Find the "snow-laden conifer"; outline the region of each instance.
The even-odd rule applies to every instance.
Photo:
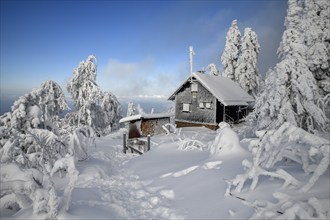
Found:
[[[330,12],[329,14],[330,6],[330,1],[326,0],[305,0],[303,5],[304,9],[303,22],[301,22],[301,28],[305,35],[305,43],[307,47],[307,64],[312,73],[313,73],[319,87],[321,95],[324,97],[328,94],[330,94],[330,55],[329,57],[330,49]]]
[[[253,162],[245,161],[243,164],[247,171],[245,174],[237,176],[231,183],[235,185],[237,192],[241,190],[244,184],[247,179],[252,179],[251,190],[255,187],[258,181],[258,175],[268,175],[283,179],[286,185],[291,182],[296,188],[299,185],[291,176],[275,166],[283,160],[289,160],[301,164],[302,168],[307,174],[312,173],[308,182],[300,189],[305,192],[310,190],[321,175],[325,173],[329,165],[329,141],[318,136],[317,130],[323,130],[327,119],[324,114],[323,109],[318,105],[322,99],[313,74],[308,67],[307,56],[307,48],[305,38],[305,34],[302,28],[301,29],[304,15],[304,1],[289,0],[286,21],[286,29],[282,37],[282,41],[278,50],[281,61],[272,69],[268,73],[265,82],[265,86],[256,101],[255,109],[251,115],[252,118],[256,119],[257,138],[256,142],[250,145],[252,151],[254,155]]]
[[[134,115],[138,112],[137,111],[133,102],[129,102],[128,104],[127,117]]]
[[[251,28],[245,28],[244,35],[241,40],[241,48],[237,62],[237,67],[235,70],[235,77],[236,77],[235,81],[238,82],[241,87],[248,93],[254,97],[256,97],[258,90],[260,82],[260,76],[257,67],[257,60],[260,49],[260,46],[258,42],[257,35]]]
[[[223,66],[223,76],[227,77],[233,80],[235,80],[236,79],[235,74],[235,70],[237,66],[237,62],[239,54],[240,48],[240,42],[241,34],[238,28],[237,24],[237,20],[232,20],[232,24],[227,33],[226,38],[226,42],[224,50],[221,57],[221,62]]]
[[[106,93],[101,90],[97,84],[96,81],[97,68],[95,56],[91,55],[85,61],[81,61],[78,67],[74,70],[73,75],[68,84],[67,88],[75,103],[76,111],[67,116],[71,125],[76,126],[74,127],[88,126],[92,127],[98,134],[103,135],[119,127],[118,126],[119,117],[121,117],[121,107],[116,97],[110,93]]]
[[[219,76],[219,71],[216,66],[215,64],[211,63],[207,66],[207,69],[209,73],[209,74],[217,76],[218,74]]]
[[[313,130],[323,130],[327,120],[322,109],[318,105],[321,98],[313,73],[309,69],[306,59],[307,55],[307,49],[304,38],[304,34],[299,28],[300,23],[303,15],[303,9],[301,5],[301,1],[290,0],[286,20],[286,29],[283,34],[281,43],[278,51],[281,61],[275,67],[272,73],[267,74],[272,80],[266,80],[265,89],[256,102],[256,107],[253,114],[257,120],[257,129],[266,129],[277,128],[285,122],[289,122],[294,125],[302,128],[313,133]]]

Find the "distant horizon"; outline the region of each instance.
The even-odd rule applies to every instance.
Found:
[[[158,113],[167,112],[170,108],[174,106],[174,102],[169,100],[168,101],[166,97],[157,97],[159,98],[151,97],[117,97],[117,98],[120,103],[121,104],[123,117],[126,117],[127,113],[128,104],[129,102],[133,102],[137,107],[138,103],[146,113],[151,113],[152,108],[154,111],[154,113]],[[10,99],[3,100],[1,101],[0,110],[0,116],[8,112],[11,112],[11,108],[13,104],[20,96],[19,97]],[[71,98],[66,96],[66,100],[70,108],[70,110],[66,110],[61,114],[62,116],[68,112],[70,112],[74,110],[74,102]],[[24,96],[25,94],[21,95]]]

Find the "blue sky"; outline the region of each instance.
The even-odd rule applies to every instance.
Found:
[[[7,99],[21,95],[40,85],[45,80],[52,79],[59,83],[66,93],[66,84],[79,62],[86,59],[91,53],[97,57],[98,71],[97,82],[103,90],[109,91],[120,97],[147,96],[168,96],[189,74],[189,45],[193,46],[196,53],[194,60],[194,70],[199,70],[205,67],[210,63],[214,63],[222,70],[220,59],[225,43],[225,36],[233,19],[237,19],[242,35],[245,27],[251,27],[258,35],[261,48],[258,65],[262,75],[277,62],[276,52],[284,29],[284,18],[286,14],[287,4],[286,0],[230,1],[52,1],[12,1],[1,1],[1,102]]]

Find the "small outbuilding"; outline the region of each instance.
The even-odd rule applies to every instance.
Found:
[[[160,134],[164,134],[166,133],[163,128],[166,124],[170,123],[170,119],[173,114],[169,113],[163,113],[161,114],[140,114],[127,117],[121,119],[118,123],[123,123],[127,124],[128,130],[128,134],[124,134],[123,141],[123,152],[126,153],[128,152],[142,154],[145,152],[150,150],[150,136]]]
[[[217,130],[219,122],[239,123],[247,114],[249,108],[254,101],[254,98],[242,89],[239,85],[228,78],[225,77],[198,72],[196,73],[192,73],[190,77],[186,80],[179,87],[169,98],[169,100],[175,101],[175,122],[177,127],[189,127],[204,126],[214,130]]]
[[[149,135],[165,134],[165,130],[161,127],[164,125],[168,123],[170,123],[170,117],[173,115],[169,113],[163,113],[161,114],[140,114],[127,117],[123,118],[118,122],[121,123],[127,123],[128,125],[128,139],[144,137],[146,137]]]

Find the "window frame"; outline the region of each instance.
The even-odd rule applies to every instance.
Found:
[[[182,112],[190,112],[191,111],[190,108],[190,103],[182,103]]]

